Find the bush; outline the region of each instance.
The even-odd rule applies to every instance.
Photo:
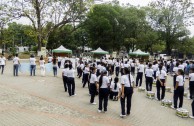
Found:
[[[34,46],[33,48],[32,46],[32,51],[37,52],[38,50],[38,46]]]

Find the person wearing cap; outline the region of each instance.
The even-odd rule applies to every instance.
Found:
[[[108,77],[107,76],[107,71],[105,70],[103,70],[101,74],[101,77],[100,75],[98,80],[99,86],[98,85],[99,98],[99,105],[98,112],[101,113],[103,108],[102,106],[104,106],[104,112],[107,112],[108,100],[109,91],[108,87],[110,86],[110,82]]]

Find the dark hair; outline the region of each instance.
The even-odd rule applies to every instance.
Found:
[[[131,81],[130,70],[128,68],[124,68],[124,72],[126,76],[128,73],[129,77],[128,75],[129,78],[129,82],[131,87]]]
[[[54,57],[53,62],[53,64],[56,64],[57,60],[56,61],[56,57]]]
[[[114,80],[115,85],[114,86],[114,90],[118,89],[117,88],[117,84],[119,80],[118,76],[117,78],[116,76]]]
[[[103,71],[101,74],[100,78],[99,79],[99,87],[101,87],[102,86],[103,76],[107,74],[107,71]]]
[[[152,66],[151,62],[148,66],[150,69]]]
[[[159,65],[159,70],[161,75],[161,71],[163,66],[161,65]]]
[[[184,75],[184,71],[182,69],[178,69],[178,72],[182,75]]]
[[[41,54],[40,60],[43,60],[43,56]]]
[[[69,69],[71,70],[73,68],[72,64],[69,64]]]
[[[90,67],[90,72],[89,79],[91,79],[91,74],[93,74],[96,69],[95,67]]]
[[[65,64],[65,68],[68,68],[69,66],[69,64]]]
[[[176,67],[180,66],[179,65],[178,61],[176,64]]]
[[[18,54],[14,55],[17,57],[18,57]]]

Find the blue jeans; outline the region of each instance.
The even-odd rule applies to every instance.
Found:
[[[57,67],[55,65],[53,68],[53,72],[54,76],[57,76]]]
[[[4,70],[4,66],[6,65],[0,65],[0,69],[2,69],[1,75],[2,73],[3,75]]]
[[[35,75],[36,65],[30,65],[30,73],[31,77],[33,72],[34,77]]]
[[[13,67],[13,74],[14,76],[18,76],[18,71],[19,65],[17,64],[16,63]]]

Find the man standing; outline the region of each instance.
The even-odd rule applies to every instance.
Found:
[[[16,54],[14,60],[13,58],[14,69],[13,67],[13,72],[14,76],[18,76],[18,70],[20,62],[18,61],[21,59],[18,58],[18,54]]]
[[[2,56],[0,58],[0,68],[2,69],[1,74],[3,74],[5,65],[6,65],[6,57],[5,59],[4,54],[2,54]]]

